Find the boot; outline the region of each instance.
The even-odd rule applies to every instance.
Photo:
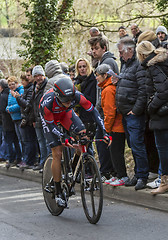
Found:
[[[168,175],[165,175],[161,176],[161,182],[160,186],[156,189],[151,191],[152,194],[154,195],[158,194],[162,194],[166,192],[167,190],[168,192]]]

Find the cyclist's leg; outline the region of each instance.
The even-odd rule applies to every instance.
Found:
[[[57,182],[61,181],[61,162],[62,150],[62,146],[57,146],[51,149],[52,151],[52,152],[53,159],[51,167],[52,171],[53,178],[55,182]]]
[[[67,130],[71,132],[79,133],[86,132],[85,126],[81,120],[74,111],[73,109],[69,109],[71,110],[67,110],[66,113],[63,118],[60,122],[63,127]],[[79,158],[80,154],[80,152],[76,152],[74,158],[74,160],[72,164],[72,169],[74,173],[75,168]]]

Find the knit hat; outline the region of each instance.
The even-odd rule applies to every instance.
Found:
[[[51,60],[45,64],[45,71],[46,75],[49,79],[53,77],[54,75],[61,74],[62,72],[62,70],[60,64],[57,60]]]
[[[138,44],[143,41],[148,41],[152,42],[153,41],[157,38],[156,34],[152,31],[150,30],[146,30],[148,31],[145,31],[139,35],[138,40],[137,44],[138,42]]]
[[[108,73],[109,69],[110,71],[110,66],[107,64],[102,64],[100,65],[96,68],[95,73],[99,74],[99,75],[103,74]]]
[[[162,32],[166,34],[167,36],[168,34],[167,29],[163,26],[158,26],[158,28],[156,30],[156,35],[160,32]]]
[[[43,67],[41,65],[37,65],[33,68],[32,75],[33,77],[37,75],[41,75],[45,76],[45,73]]]

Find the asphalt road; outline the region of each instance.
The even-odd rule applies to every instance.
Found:
[[[156,240],[165,240],[168,236],[168,214],[163,212],[143,208],[118,202],[112,202],[108,200],[104,200],[104,205],[103,214],[98,224],[96,226],[89,223],[84,215],[79,194],[70,200],[70,209],[64,211],[61,216],[57,217],[52,216],[48,211],[43,200],[40,184],[11,177],[0,175],[0,240],[42,240],[40,239],[51,240],[55,239],[58,240],[81,240],[85,239],[92,240],[102,240],[106,239],[119,240]]]

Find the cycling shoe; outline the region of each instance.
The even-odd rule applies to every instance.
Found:
[[[58,206],[59,207],[61,207],[66,208],[67,206],[67,204],[62,194],[60,194],[56,196],[55,199]]]

